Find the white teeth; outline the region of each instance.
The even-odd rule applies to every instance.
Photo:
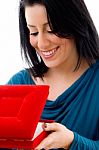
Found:
[[[54,54],[56,51],[56,49],[52,49],[54,50],[46,51],[42,51],[42,54],[46,56],[50,56]]]

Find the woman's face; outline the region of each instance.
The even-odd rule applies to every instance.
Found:
[[[26,6],[25,10],[25,14],[27,25],[29,29],[30,33],[30,42],[31,44],[35,49],[41,57],[43,60],[46,66],[50,68],[54,67],[58,67],[58,66],[66,64],[74,60],[77,60],[77,55],[75,43],[73,39],[69,39],[61,38],[58,37],[54,34],[52,32],[50,28],[48,23],[46,10],[44,6],[39,4],[36,4],[32,6]]]

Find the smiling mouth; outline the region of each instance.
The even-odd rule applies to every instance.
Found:
[[[51,50],[45,51],[41,51],[41,52],[44,57],[45,58],[49,58],[55,55],[56,51],[58,50],[59,46]]]

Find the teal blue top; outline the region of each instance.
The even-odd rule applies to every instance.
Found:
[[[75,83],[74,83],[54,101],[47,100],[45,107],[42,114],[42,118],[45,119],[50,119],[55,120],[55,121],[65,125],[68,128],[74,132],[74,138],[73,142],[70,147],[70,150],[99,150],[99,63],[97,60],[97,63],[91,65]],[[34,83],[32,79],[27,70],[22,70],[16,74],[9,80],[8,84],[34,84]]]

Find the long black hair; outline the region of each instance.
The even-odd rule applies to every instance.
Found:
[[[31,46],[29,36],[29,30],[28,30],[26,21],[25,16],[25,7],[29,5],[30,7],[34,4],[40,4],[45,6],[49,25],[54,34],[61,38],[74,38],[75,40],[76,45],[78,54],[78,62],[76,68],[79,68],[81,61],[82,58],[85,58],[89,65],[90,65],[98,59],[99,59],[99,37],[91,17],[85,4],[83,0],[22,0],[20,1],[19,10],[19,23],[20,37],[21,49],[21,53],[25,58],[28,63],[31,72],[34,77],[43,77],[44,73],[48,72],[48,68],[44,63],[42,59],[40,60],[33,46]]]

